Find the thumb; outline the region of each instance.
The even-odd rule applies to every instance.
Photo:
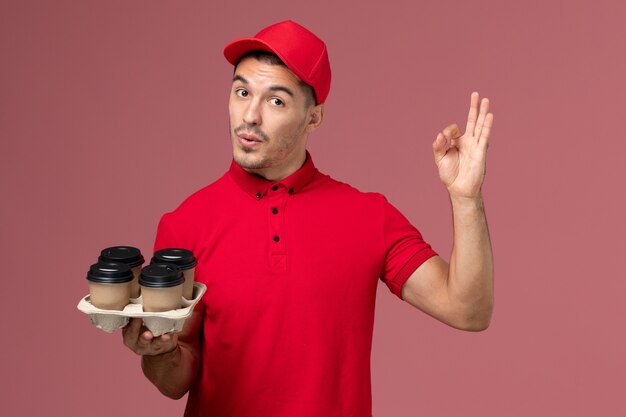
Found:
[[[446,140],[442,133],[438,133],[438,134],[435,140],[432,145],[435,161],[438,164],[445,155],[446,153]]]
[[[138,318],[131,318],[130,322],[125,326],[122,330],[123,341],[126,346],[132,349],[134,349],[137,343],[141,330],[142,323],[142,319]]]

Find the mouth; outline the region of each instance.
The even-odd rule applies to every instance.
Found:
[[[257,136],[253,134],[244,132],[237,133],[237,135],[239,139],[239,141],[243,146],[247,147],[251,147],[256,146],[262,143],[263,141],[262,139]]]

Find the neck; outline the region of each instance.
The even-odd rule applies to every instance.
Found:
[[[276,182],[288,177],[297,171],[303,166],[306,161],[306,152],[303,155],[292,163],[287,166],[260,168],[256,169],[242,167],[245,171],[249,173],[263,178],[269,181]]]

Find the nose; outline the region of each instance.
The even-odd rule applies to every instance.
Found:
[[[242,120],[247,125],[261,125],[261,118],[260,107],[259,103],[255,100],[250,100],[247,104],[244,110]]]

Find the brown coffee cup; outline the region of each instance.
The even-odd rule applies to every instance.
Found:
[[[131,284],[133,279],[133,275],[130,268],[127,264],[109,262],[99,262],[91,266],[87,274],[87,280],[89,281],[90,301],[92,305],[98,308],[108,310],[117,310],[121,311],[129,302],[131,291]]]
[[[184,278],[183,274],[176,266],[163,264],[150,264],[141,270],[139,281],[141,287],[143,310],[145,312],[159,312],[172,310],[181,308],[182,304],[183,288]]]
[[[138,282],[142,264],[144,263],[144,258],[139,249],[131,246],[114,246],[102,250],[98,260],[105,262],[114,262],[125,263],[130,267],[133,274],[133,280],[131,283],[131,298],[137,298],[140,294],[140,287]]]
[[[159,264],[172,264],[179,268],[183,273],[185,281],[183,285],[183,297],[189,300],[193,300],[193,290],[195,270],[197,263],[192,251],[180,248],[169,248],[156,251],[150,263]]]

